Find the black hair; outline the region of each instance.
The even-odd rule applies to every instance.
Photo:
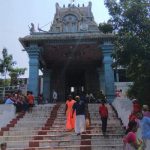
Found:
[[[128,127],[125,133],[126,134],[127,134],[131,131],[132,131],[133,128],[137,126],[137,122],[133,121],[131,121],[128,123]]]
[[[6,143],[1,143],[0,145],[2,149],[3,146],[7,146],[7,144]]]
[[[70,93],[68,96],[69,99],[71,97],[72,99],[72,95]]]

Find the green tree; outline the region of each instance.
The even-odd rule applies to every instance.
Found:
[[[112,33],[113,29],[113,27],[109,22],[107,23],[100,23],[98,27],[101,32],[106,33]]]
[[[13,61],[13,56],[8,54],[8,52],[6,48],[5,47],[2,51],[2,59],[0,59],[0,72],[4,77],[4,86],[5,88],[6,77],[9,71],[10,72],[11,71],[13,67],[16,63],[17,62]]]
[[[27,68],[15,68],[13,67],[17,64],[16,63],[13,59],[13,56],[9,54],[8,53],[7,49],[5,47],[2,51],[2,59],[0,59],[0,72],[4,77],[4,85],[3,85],[5,89],[6,81],[6,76],[9,75],[10,75],[11,79],[11,85],[15,85],[17,84],[17,79],[19,76],[24,74],[26,69]],[[13,83],[14,80],[14,84]]]
[[[150,91],[149,93],[150,85],[150,0],[119,0],[121,1],[115,0],[105,0],[105,4],[109,11],[109,13],[111,16],[110,22],[111,20],[114,30],[118,33],[116,34],[115,49],[113,56],[116,61],[115,65],[120,65],[125,68],[127,69],[127,74],[130,80],[134,82],[134,83],[129,92],[129,96],[134,96],[138,98],[140,100],[144,100],[145,103],[150,103]]]
[[[22,75],[24,75],[24,74],[26,70],[26,68],[15,68],[11,69],[11,71],[9,73],[10,78],[11,76],[11,85],[17,85],[18,83],[18,77]]]

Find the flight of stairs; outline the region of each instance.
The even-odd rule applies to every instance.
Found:
[[[124,132],[120,122],[112,108],[109,104],[107,104],[109,112],[108,126],[107,133],[104,137],[101,130],[101,122],[100,117],[98,111],[99,104],[88,104],[89,115],[90,123],[91,121],[90,127],[88,127],[85,134],[78,136],[73,132],[67,132],[65,129],[65,121],[66,117],[64,113],[65,109],[65,104],[49,104],[45,105],[38,105],[34,107],[32,113],[23,113],[19,115],[15,118],[5,127],[0,129],[0,141],[7,143],[8,150],[122,150],[123,148],[122,137]]]

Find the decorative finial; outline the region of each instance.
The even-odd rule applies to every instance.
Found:
[[[70,0],[71,7],[72,5],[73,7],[75,0]]]
[[[59,8],[59,4],[57,3],[55,4],[56,8]]]
[[[89,5],[91,8],[92,6],[92,2],[90,0]]]

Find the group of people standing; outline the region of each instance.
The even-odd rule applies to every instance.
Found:
[[[66,102],[65,115],[66,113],[66,129],[67,131],[71,131],[75,130],[75,132],[78,136],[79,135],[86,132],[86,126],[89,126],[88,109],[88,105],[85,100],[85,99],[80,98],[80,96],[76,96],[74,100],[70,94]],[[104,135],[106,134],[107,124],[108,114],[108,110],[107,106],[106,106],[104,101],[102,101],[99,107],[99,113],[101,118],[102,124],[102,131]]]
[[[143,109],[140,109],[139,103],[138,105],[137,102],[134,102],[133,105],[133,114],[136,114],[136,117],[130,116],[131,117],[123,139],[124,145],[124,150],[150,150],[150,114],[148,106],[143,105]],[[79,135],[86,132],[86,119],[88,107],[86,101],[78,96],[75,97],[75,100],[73,99],[71,95],[69,95],[67,100],[66,103],[66,107],[65,111],[66,117],[66,130],[69,131],[75,131],[76,134]],[[101,118],[102,124],[102,131],[103,135],[106,135],[107,126],[108,114],[109,116],[107,105],[105,105],[105,101],[101,101],[101,103],[99,106],[99,113]]]
[[[66,117],[66,130],[69,131],[75,130],[75,132],[78,136],[79,135],[85,132],[86,130],[86,122],[85,120],[87,111],[86,108],[86,104],[84,100],[79,97],[81,96],[77,96],[76,95],[75,100],[74,100],[71,95],[68,96],[68,100],[66,102],[66,107],[65,111]]]
[[[148,105],[143,105],[143,107],[140,106],[140,104],[137,99],[134,99],[133,102],[133,110],[130,116],[129,117],[129,121],[127,129],[125,133],[125,135],[123,139],[124,143],[124,150],[150,150],[150,111]]]

